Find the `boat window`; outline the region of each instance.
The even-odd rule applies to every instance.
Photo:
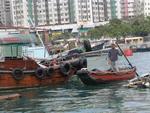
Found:
[[[22,57],[22,46],[17,45],[13,44],[15,45],[9,45],[5,46],[7,45],[3,46],[2,45],[3,52],[3,56],[6,57],[18,57],[16,58]]]

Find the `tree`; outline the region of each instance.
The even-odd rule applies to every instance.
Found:
[[[129,36],[144,36],[149,34],[150,32],[150,17],[145,18],[141,17],[137,18],[135,18],[127,21],[123,21],[118,19],[114,19],[112,20],[107,24],[103,26],[100,26],[90,30],[88,33],[88,36],[96,38],[101,38],[102,36],[107,37],[117,38]]]
[[[94,29],[89,30],[88,32],[88,36],[91,38],[96,38],[94,39],[101,38],[103,35],[101,28],[103,26],[100,26]]]

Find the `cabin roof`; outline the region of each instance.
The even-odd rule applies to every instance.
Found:
[[[128,37],[124,39],[126,40],[130,40],[139,39],[143,39],[143,37]]]
[[[19,44],[27,44],[34,43],[36,40],[36,38],[34,34],[0,34],[0,45],[4,45]]]

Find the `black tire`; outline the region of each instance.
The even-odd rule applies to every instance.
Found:
[[[71,62],[71,66],[76,69],[78,70],[79,66],[80,66],[80,62],[79,61],[81,60],[76,60],[78,61]]]
[[[51,67],[50,66],[47,70],[47,76],[51,76],[54,72],[54,69]]]
[[[85,40],[83,41],[83,45],[84,47],[86,52],[92,51],[91,45],[89,40]]]
[[[70,71],[71,69],[71,65],[68,63],[64,63],[66,64],[61,64],[60,67],[60,72],[65,76],[69,76]]]
[[[93,69],[91,70],[93,71],[97,71],[99,70],[95,68]]]
[[[22,80],[24,78],[24,74],[23,70],[19,68],[15,68],[12,72],[12,75],[15,80]]]
[[[87,68],[87,59],[83,59],[83,58],[79,60],[80,69],[83,68]]]
[[[87,68],[87,59],[83,59],[83,63],[82,61],[83,65],[82,63],[83,67],[83,68]]]
[[[35,76],[39,79],[43,79],[44,78],[46,74],[45,73],[45,69],[44,69],[40,67],[36,69],[35,72]]]

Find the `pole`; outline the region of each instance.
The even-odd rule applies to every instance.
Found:
[[[127,61],[131,67],[132,69],[133,67],[133,66],[126,56],[125,55],[118,43],[116,41],[116,44],[124,57]],[[139,78],[140,77],[138,73],[136,72],[137,77]]]
[[[36,28],[36,27],[31,18],[29,16],[29,20],[34,28],[36,34],[39,39],[39,40],[41,43],[44,49],[44,59],[46,56],[46,52],[47,50],[43,42],[43,40],[42,40],[40,35]]]

